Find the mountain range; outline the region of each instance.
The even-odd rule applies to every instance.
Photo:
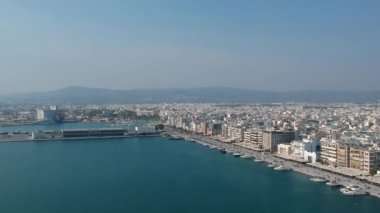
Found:
[[[233,88],[223,87],[210,87],[177,89],[146,89],[124,90],[117,90],[93,88],[81,87],[70,87],[62,89],[46,92],[0,95],[0,103],[9,103],[18,104],[22,103],[41,104],[61,104],[65,103],[82,104],[132,104],[155,103],[204,103],[208,102],[219,103],[277,103],[293,102],[314,103],[328,103],[351,102],[376,102],[380,101],[380,90],[376,91],[286,91],[282,92],[270,91],[263,91]]]

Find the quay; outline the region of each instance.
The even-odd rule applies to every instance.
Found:
[[[369,194],[380,198],[380,177],[375,180],[370,177],[359,176],[338,170],[335,170],[315,164],[299,161],[292,159],[288,159],[274,154],[262,152],[255,150],[233,143],[223,142],[219,140],[206,136],[195,134],[191,134],[166,127],[167,134],[174,135],[200,143],[207,144],[211,146],[215,146],[229,151],[233,153],[239,153],[242,155],[250,155],[257,159],[261,160],[268,163],[278,165],[282,165],[289,168],[293,171],[309,176],[314,177],[319,177],[324,179],[328,181],[336,181],[344,186],[348,186],[353,184],[361,187],[366,190]]]
[[[122,138],[139,137],[144,137],[159,136],[166,131],[161,130],[147,131],[131,131],[127,129],[119,128],[97,128],[93,129],[74,129],[52,130],[42,130],[29,132],[25,132],[5,133],[0,134],[0,142],[16,142],[39,141],[49,141],[72,140],[102,139]]]

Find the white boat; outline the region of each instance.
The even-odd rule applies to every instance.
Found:
[[[279,166],[274,168],[274,170],[283,171],[288,171],[292,169],[283,165],[281,165]]]
[[[242,155],[241,158],[247,159],[251,159],[254,157],[252,155],[246,154],[244,155]]]
[[[218,146],[211,145],[210,148],[212,149],[216,149],[217,147]]]
[[[322,178],[321,178],[313,177],[315,178],[310,178],[311,181],[318,182],[326,182],[326,180]]]
[[[340,189],[341,192],[345,195],[363,195],[367,194],[364,189],[359,186],[357,186],[353,185],[355,186],[350,186]]]
[[[325,184],[332,187],[338,187],[343,185],[338,183],[339,182],[334,181],[330,181]]]
[[[231,154],[235,152],[233,151],[228,149],[227,148],[226,153]]]
[[[237,152],[233,153],[234,158],[235,157],[237,157],[241,156],[241,154]]]
[[[275,164],[270,164],[266,166],[272,168],[275,167],[277,166]]]
[[[258,162],[262,162],[264,161],[260,159],[256,159],[253,161]]]

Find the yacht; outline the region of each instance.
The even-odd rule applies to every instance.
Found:
[[[332,187],[339,187],[343,185],[341,184],[336,181],[329,181],[325,184]]]
[[[253,161],[258,162],[263,162],[263,160],[257,158]]]
[[[170,140],[184,140],[185,138],[178,136],[172,135],[174,136],[170,136],[169,139]]]
[[[266,166],[272,168],[275,167],[277,166],[275,164],[270,164]]]
[[[279,166],[274,168],[274,170],[283,171],[288,171],[292,169],[283,165],[281,165]]]
[[[208,146],[212,149],[216,149],[218,147],[214,145],[212,145]]]
[[[362,195],[367,194],[364,189],[359,186],[355,185],[351,186],[348,186],[339,190],[345,195]]]
[[[310,178],[311,181],[318,182],[326,182],[326,180],[322,178],[314,177],[315,178]]]
[[[220,152],[224,154],[228,153],[227,152],[227,150],[222,148],[223,149],[219,149]]]
[[[241,158],[247,159],[251,159],[254,157],[252,155],[246,154],[244,155],[242,155]]]
[[[236,152],[232,154],[234,155],[232,156],[236,157],[240,157],[242,155],[240,153]]]
[[[228,150],[227,148],[226,153],[230,154],[235,153],[231,150]]]

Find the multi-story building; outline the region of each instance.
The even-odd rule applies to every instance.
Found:
[[[320,159],[321,157],[322,162],[327,163],[327,164],[336,166],[337,164],[337,142],[333,140],[328,140],[330,141],[325,141],[321,142],[321,154]]]
[[[293,154],[301,157],[310,162],[311,162],[315,163],[319,158],[319,154],[318,154],[320,146],[320,144],[319,140],[305,139],[301,140],[295,140],[291,142],[291,149]]]
[[[342,143],[338,143],[337,146],[337,165],[341,167],[350,167],[350,146],[346,144]]]
[[[257,130],[253,129],[248,129],[244,131],[244,135],[243,140],[245,143],[249,143],[252,144],[254,149],[261,150],[262,148],[263,141],[262,138],[262,131]]]
[[[349,162],[350,168],[359,169],[357,170],[362,170],[368,173],[374,173],[379,170],[380,170],[380,151],[378,150],[371,149],[364,147],[351,147],[349,153]]]
[[[36,117],[37,121],[56,121],[59,111],[57,106],[51,106],[50,108],[46,109],[37,109],[37,113]]]
[[[289,143],[295,139],[295,132],[291,131],[264,131],[262,136],[263,140],[263,149],[266,151],[275,152],[277,148],[277,145],[281,143]]]
[[[282,155],[288,155],[292,154],[292,152],[291,145],[289,144],[280,144],[278,145],[277,154]]]

